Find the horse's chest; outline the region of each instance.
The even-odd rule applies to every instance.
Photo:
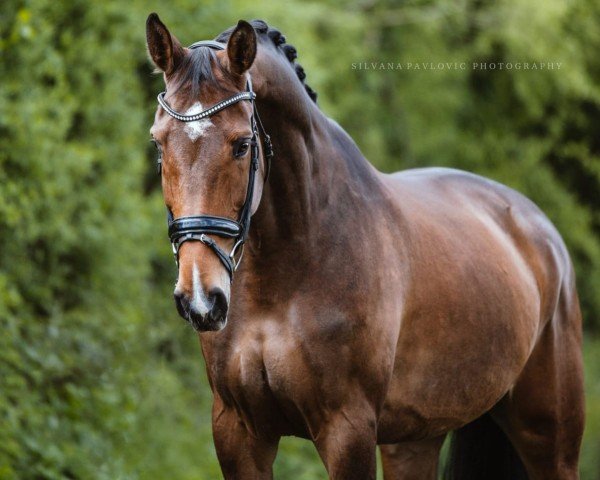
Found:
[[[298,357],[295,343],[291,337],[281,334],[275,326],[268,331],[263,328],[256,328],[251,324],[220,348],[210,349],[210,354],[206,358],[214,389],[221,398],[227,407],[235,409],[242,420],[250,430],[259,431],[263,429],[285,432],[296,433],[293,419],[290,424],[290,413],[286,411],[299,397],[303,392],[298,389],[298,369],[301,362]]]
[[[264,428],[274,429],[279,433],[301,436],[312,436],[313,427],[320,422],[321,415],[344,395],[346,383],[350,382],[352,348],[343,338],[349,339],[346,322],[328,322],[327,327],[306,328],[309,321],[303,318],[303,329],[294,329],[295,321],[269,323],[264,318],[259,322],[246,322],[245,328],[233,334],[224,342],[205,351],[213,387],[228,407],[234,408],[247,426],[254,431]]]
[[[226,365],[220,377],[224,380],[218,383],[222,384],[234,397],[249,396],[256,398],[263,395],[268,392],[267,374],[261,349],[254,345],[246,348],[243,347],[237,348],[233,356],[226,361]]]

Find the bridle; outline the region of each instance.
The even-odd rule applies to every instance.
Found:
[[[251,127],[252,135],[250,144],[251,152],[251,164],[249,170],[249,176],[245,199],[237,221],[224,217],[208,215],[197,215],[174,218],[172,213],[168,208],[167,213],[168,232],[177,266],[179,266],[179,250],[185,241],[199,241],[211,248],[228,271],[231,282],[234,274],[242,260],[244,245],[249,233],[256,172],[259,167],[259,128],[262,138],[264,154],[266,164],[264,180],[268,178],[273,151],[270,137],[265,131],[254,102],[257,94],[253,93],[251,79],[247,78],[246,91],[238,93],[198,113],[191,115],[186,115],[179,113],[171,108],[164,99],[166,92],[161,92],[157,98],[158,102],[167,114],[176,119],[183,122],[195,122],[213,115],[240,101],[250,101],[252,105]],[[224,238],[234,240],[234,246],[230,252],[226,254],[209,235],[214,235]],[[225,50],[224,45],[214,41],[201,41],[190,45],[189,49],[206,47],[217,50]],[[159,174],[161,169],[161,164],[159,159]]]

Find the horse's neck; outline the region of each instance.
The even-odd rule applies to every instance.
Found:
[[[281,102],[267,101],[257,105],[266,128],[272,139],[275,154],[270,176],[258,210],[254,216],[251,231],[251,248],[264,269],[270,261],[280,262],[286,259],[295,263],[308,265],[315,254],[314,249],[326,249],[331,246],[323,243],[336,236],[330,232],[344,227],[352,214],[361,219],[361,212],[367,208],[365,199],[376,194],[380,186],[376,171],[364,158],[350,137],[336,124],[323,115],[314,104],[306,104],[300,110],[295,102]]]

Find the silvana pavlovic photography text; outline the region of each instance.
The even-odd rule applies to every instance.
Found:
[[[424,62],[388,62],[367,61],[363,62],[351,62],[351,70],[387,70],[410,71],[447,70],[518,70],[529,71],[560,70],[564,68],[564,62],[553,61],[543,62],[514,61],[512,62]]]

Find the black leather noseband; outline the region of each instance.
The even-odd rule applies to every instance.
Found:
[[[192,122],[207,118],[240,101],[252,101],[252,113],[251,122],[252,136],[250,144],[251,152],[251,162],[245,200],[237,221],[224,217],[205,215],[199,215],[174,218],[172,214],[168,209],[168,232],[177,265],[179,264],[179,250],[182,244],[187,241],[199,241],[211,248],[228,271],[231,280],[242,259],[244,244],[248,236],[249,231],[256,173],[259,167],[260,156],[258,141],[260,129],[263,143],[265,162],[265,182],[267,178],[273,153],[269,135],[265,132],[254,102],[256,96],[252,89],[252,82],[248,79],[245,92],[238,93],[197,114],[185,115],[175,111],[165,101],[165,92],[161,92],[158,96],[158,104],[172,117],[183,122]],[[213,235],[228,239],[233,239],[235,243],[231,251],[227,253],[208,235]],[[214,41],[200,41],[189,46],[190,49],[206,47],[218,50],[225,49],[224,45]]]

